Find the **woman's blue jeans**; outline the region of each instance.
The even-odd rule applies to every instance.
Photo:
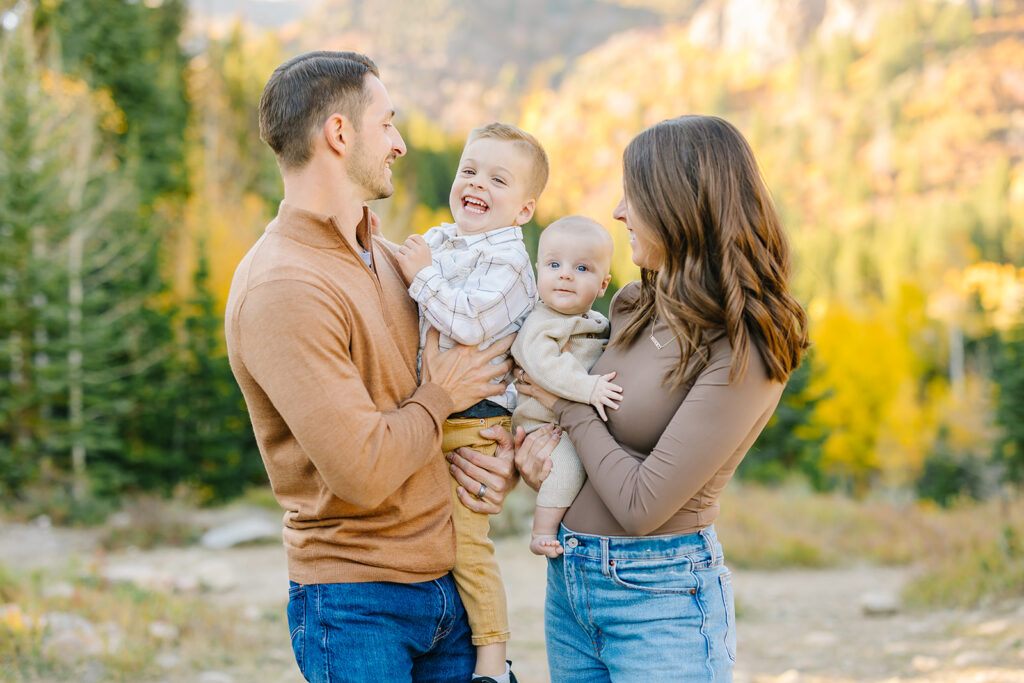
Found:
[[[287,611],[293,649],[300,671],[310,683],[359,683],[398,682],[447,683],[470,680],[475,658],[468,622],[450,572],[439,579],[422,583],[404,584],[381,582],[301,585],[291,581]]]
[[[736,654],[735,612],[731,576],[723,561],[723,554],[712,526],[688,535],[637,537],[605,537],[572,532],[563,526],[559,535],[565,554],[549,561],[545,615],[546,646],[552,683],[656,682],[731,682]]]

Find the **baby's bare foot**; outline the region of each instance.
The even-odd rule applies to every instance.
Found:
[[[535,554],[545,556],[551,558],[555,558],[564,552],[561,544],[554,535],[533,535],[531,539],[530,550]]]

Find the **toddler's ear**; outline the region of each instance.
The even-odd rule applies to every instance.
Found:
[[[604,278],[597,296],[600,297],[604,295],[607,288],[610,282],[611,276],[609,272]]]
[[[532,198],[526,201],[520,210],[516,217],[516,225],[522,225],[528,222],[532,217],[534,213],[536,204],[536,200]]]

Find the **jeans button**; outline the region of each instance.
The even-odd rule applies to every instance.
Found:
[[[577,539],[575,537],[571,537],[567,540],[566,544],[569,548],[573,549],[577,547],[579,543]]]

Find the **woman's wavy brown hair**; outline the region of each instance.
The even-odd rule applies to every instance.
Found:
[[[749,144],[735,127],[719,117],[685,116],[657,123],[634,138],[624,152],[624,193],[632,214],[648,228],[661,248],[662,262],[657,271],[642,269],[640,295],[631,317],[612,343],[629,346],[654,316],[660,315],[678,337],[683,351],[679,365],[665,377],[675,388],[693,377],[707,361],[710,344],[725,332],[733,349],[729,381],[741,379],[747,369],[751,344],[758,350],[771,380],[785,382],[808,346],[805,311],[789,291],[790,261],[787,240]]]

